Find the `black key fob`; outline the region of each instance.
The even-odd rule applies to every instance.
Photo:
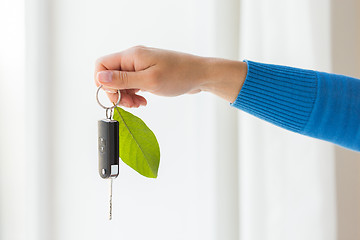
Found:
[[[115,120],[108,119],[98,120],[98,142],[99,164],[99,173],[102,178],[116,178],[119,173],[119,122]]]

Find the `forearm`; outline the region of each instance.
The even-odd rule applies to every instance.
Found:
[[[246,79],[236,100],[232,105],[249,113],[286,129],[299,133],[332,142],[351,149],[360,151],[360,80],[344,76],[294,68],[258,63],[249,61]]]

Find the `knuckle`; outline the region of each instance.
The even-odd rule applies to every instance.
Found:
[[[133,49],[143,49],[147,48],[143,45],[136,45],[138,46],[134,46]]]
[[[101,57],[97,59],[96,58],[95,65],[96,66],[102,65],[103,59],[103,57]]]
[[[128,81],[128,76],[127,72],[119,71],[118,74],[118,79],[119,79],[121,84],[124,88],[128,88],[129,83],[128,85],[128,83],[129,79]]]
[[[146,48],[145,46],[139,45],[134,47],[133,46],[132,52],[133,50],[133,54],[138,57],[142,55],[144,52]]]

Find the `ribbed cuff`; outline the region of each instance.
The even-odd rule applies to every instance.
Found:
[[[306,125],[308,121],[316,99],[317,91],[317,77],[314,71],[282,66],[259,63],[246,60],[248,68],[246,79],[236,101],[230,105],[247,112],[255,116],[279,126],[292,131],[301,133]]]

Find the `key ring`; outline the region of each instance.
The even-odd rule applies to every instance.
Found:
[[[117,91],[118,95],[119,95],[117,103],[110,107],[107,107],[101,104],[99,100],[98,95],[100,90],[103,86],[104,85],[100,85],[97,90],[96,95],[96,99],[98,103],[102,108],[106,109],[106,111],[107,113],[109,109],[110,110],[112,111],[112,109],[113,109],[120,103],[121,97],[121,93],[119,89]]]

